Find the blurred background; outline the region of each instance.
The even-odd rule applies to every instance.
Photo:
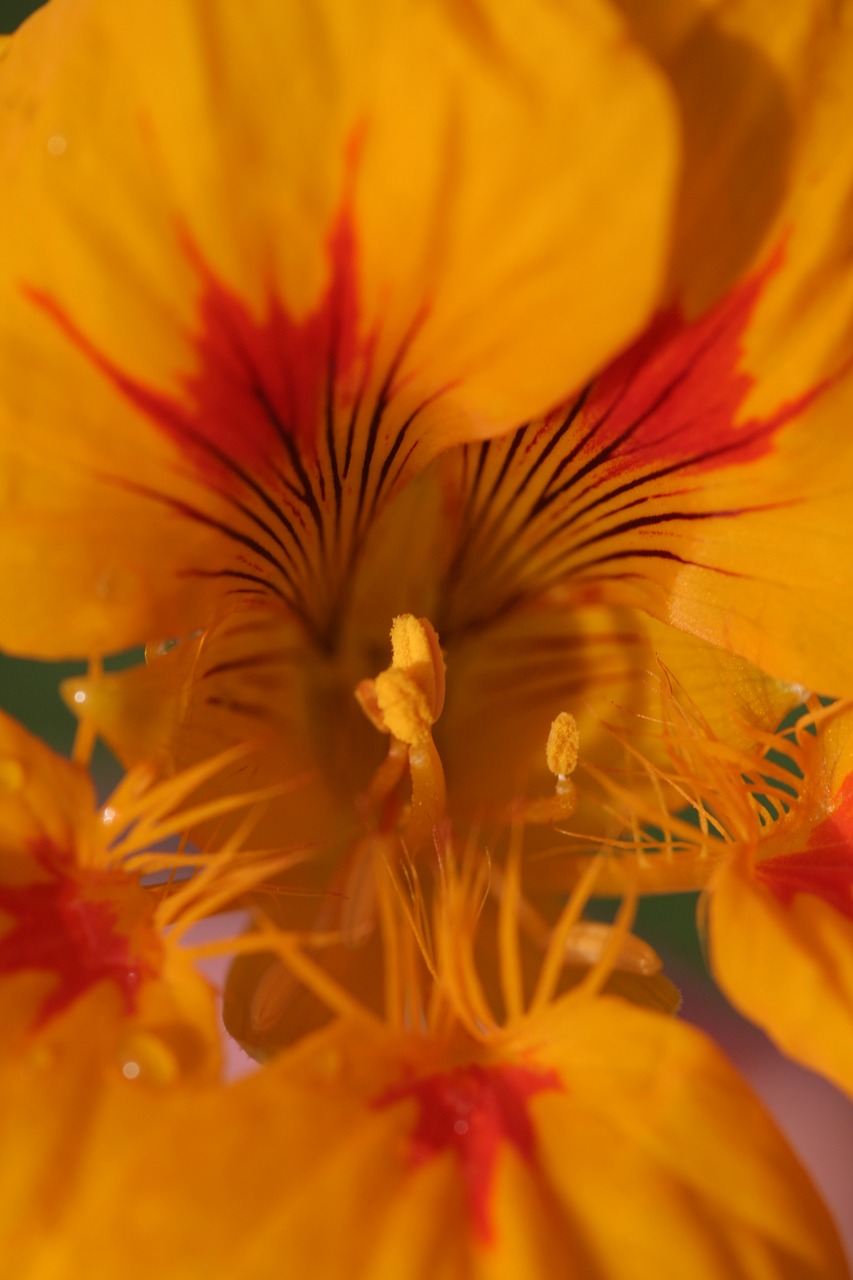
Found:
[[[709,979],[696,928],[696,894],[649,898],[642,902],[635,930],[660,953],[669,976],[684,993],[682,1017],[708,1031],[752,1082],[817,1181],[835,1213],[853,1258],[853,1104],[827,1083],[785,1060],[762,1033],[743,1020],[730,1008]],[[84,663],[46,664],[0,656],[0,706],[65,755],[70,752],[74,737],[74,719],[59,697],[59,681],[86,669]],[[11,33],[40,4],[27,0],[0,0],[0,34]],[[107,794],[121,772],[107,752],[99,747],[93,764],[100,790]],[[142,660],[141,651],[124,657],[116,666]]]
[[[0,0],[0,34],[10,33],[31,13],[42,5],[28,0]]]

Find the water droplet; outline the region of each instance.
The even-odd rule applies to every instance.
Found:
[[[57,157],[64,155],[67,150],[67,141],[65,137],[59,134],[55,134],[50,137],[47,142],[47,149],[50,154]]]
[[[150,642],[146,647],[146,660],[150,660],[156,658],[164,656],[179,644],[179,640],[171,638],[155,642]]]
[[[175,1055],[158,1036],[145,1031],[140,1031],[131,1034],[121,1048],[119,1058],[125,1078],[135,1079],[141,1076],[147,1085],[155,1086],[172,1084],[178,1077],[180,1070],[179,1062]]]
[[[459,1119],[454,1122],[453,1127],[455,1134],[462,1136],[468,1133],[469,1127],[468,1121]]]
[[[78,690],[74,692],[73,698],[75,703],[80,704],[84,703],[86,700],[86,692],[83,690]]]
[[[103,808],[101,816],[102,818],[102,822],[107,825],[111,824],[116,819],[116,810],[111,806],[108,805]]]

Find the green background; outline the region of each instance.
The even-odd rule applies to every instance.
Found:
[[[0,0],[0,33],[10,33],[31,13],[42,5],[32,0]]]

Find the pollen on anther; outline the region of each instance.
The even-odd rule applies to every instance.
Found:
[[[549,771],[557,778],[565,778],[573,772],[577,764],[579,751],[579,734],[576,722],[573,716],[566,712],[561,712],[552,723],[546,747],[546,760]]]

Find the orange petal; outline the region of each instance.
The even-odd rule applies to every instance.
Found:
[[[849,716],[842,716],[817,739],[813,775],[798,785],[804,796],[800,804],[768,825],[754,859],[749,853],[730,859],[715,877],[706,907],[713,974],[734,1004],[767,1031],[785,1052],[831,1079],[839,1087],[853,1096],[853,1028],[849,1014],[853,999],[853,776],[849,772],[849,746],[842,735],[849,734]],[[829,757],[820,761],[818,751]]]
[[[47,1054],[64,1034],[79,1005],[100,1001],[100,1025],[91,1043],[80,1041],[75,1048],[79,1068],[95,1072],[128,1069],[155,1082],[169,1083],[180,1075],[211,1079],[218,1075],[220,1054],[213,993],[187,958],[160,936],[154,916],[157,899],[108,855],[108,824],[96,808],[93,786],[81,768],[59,757],[8,718],[0,715],[0,818],[4,835],[0,864],[0,989],[12,1023],[4,1031],[5,1052],[14,1056],[29,1038]]]
[[[457,626],[481,622],[533,594],[546,591],[568,603],[595,600],[638,606],[671,624],[738,653],[779,678],[835,692],[849,689],[853,658],[844,645],[853,628],[839,625],[851,588],[849,562],[835,552],[853,513],[847,480],[853,455],[839,424],[846,420],[853,394],[853,378],[828,351],[820,374],[774,399],[745,355],[775,281],[785,279],[788,252],[784,249],[700,319],[688,324],[676,310],[661,316],[644,336],[565,410],[503,439],[459,452],[451,481],[460,513],[457,555],[448,574],[449,610]]]
[[[847,1276],[835,1231],[801,1168],[759,1103],[704,1037],[684,1026],[604,998],[566,1018],[560,1012],[529,1027],[529,1044],[508,1044],[492,1053],[434,1042],[335,1026],[232,1088],[159,1101],[125,1091],[76,1133],[78,1178],[58,1181],[53,1236],[29,1237],[29,1262],[42,1261],[55,1246],[70,1270],[85,1260],[89,1275],[182,1276],[212,1268],[259,1280],[274,1267],[319,1277],[448,1276],[548,1278],[574,1273],[644,1280],[650,1275],[686,1274],[716,1280],[738,1274],[799,1280],[805,1275]],[[105,1234],[104,1224],[120,1220],[122,1230]]]
[[[847,38],[836,12],[812,0],[780,12],[770,3],[742,3],[712,6],[690,0],[651,6],[635,0],[616,0],[636,36],[669,77],[679,109],[685,145],[670,267],[670,286],[693,316],[726,290],[749,265],[771,225],[783,217],[782,208],[790,206],[790,190],[807,174],[815,117],[821,110],[814,83],[829,70],[838,44]]]

